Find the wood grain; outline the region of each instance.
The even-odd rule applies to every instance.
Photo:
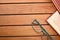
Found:
[[[52,13],[54,13],[56,10],[55,6],[53,4],[51,0],[0,0],[0,40],[42,40],[41,37],[42,34],[40,33],[35,32],[32,27],[31,24],[34,19],[37,19],[41,24],[44,24],[43,27],[53,37],[54,40],[60,40],[60,36],[57,36],[57,34],[53,28],[52,29],[50,25],[47,25],[48,23],[46,21],[49,16],[51,16]],[[44,36],[44,40],[48,40],[46,36]],[[39,29],[38,26],[35,26],[36,28]],[[9,14],[9,15],[4,15],[4,14]],[[14,14],[18,14],[18,15],[14,15]],[[23,14],[23,15],[20,15],[20,14]],[[25,15],[25,14],[28,14],[28,15]],[[39,14],[39,15],[36,15],[36,14]],[[30,25],[30,26],[27,26],[27,25]],[[3,14],[2,16],[1,14]],[[10,14],[12,14],[10,15]],[[32,15],[32,14],[34,14]],[[51,14],[50,13],[51,13]],[[46,25],[45,24],[46,24]],[[40,29],[41,30],[41,29]]]
[[[37,14],[40,13],[38,14],[47,13],[53,13],[57,10],[56,9],[52,3],[42,3],[38,4],[6,4],[0,5],[0,14]]]
[[[51,0],[0,0],[0,3],[15,3],[18,2],[16,3],[21,2],[51,2]]]
[[[52,16],[49,14],[45,15],[47,14],[43,15],[8,15],[10,16],[6,15],[8,16],[4,15],[6,16],[2,15],[0,17],[0,25],[31,25],[34,19],[36,19],[42,24],[48,24],[46,21],[49,16]]]
[[[31,36],[38,35],[42,35],[42,33],[38,33],[33,30],[32,26],[0,26],[0,36]],[[43,28],[51,35],[57,35],[57,33],[50,27],[52,26],[47,25],[43,25]],[[36,26],[35,25],[36,29],[40,28],[37,26]]]
[[[38,37],[1,37],[0,40],[42,40],[41,37],[42,36]],[[53,36],[51,37],[55,40],[60,40],[60,36]],[[46,38],[48,37],[44,36],[44,40],[48,40],[50,40]]]

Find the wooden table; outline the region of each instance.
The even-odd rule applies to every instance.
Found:
[[[31,25],[33,24],[31,24],[32,22],[35,18],[42,24],[45,29],[54,39],[55,40],[60,40],[60,37],[52,27],[48,24],[46,20],[56,11],[56,9],[54,5],[51,0],[0,0],[0,40],[41,40],[41,35],[42,37],[41,33],[37,33],[33,30]],[[45,38],[43,39],[48,40],[46,36],[43,37]]]

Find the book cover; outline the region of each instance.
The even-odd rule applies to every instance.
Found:
[[[58,9],[58,10],[60,14],[60,0],[52,0],[52,1],[57,9]]]

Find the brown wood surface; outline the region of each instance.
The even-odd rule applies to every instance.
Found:
[[[53,13],[57,10],[56,9],[53,4],[54,3],[41,3],[39,4],[1,4],[0,7],[0,14],[37,14],[40,13],[38,14],[47,13]]]
[[[5,16],[7,15],[3,16],[5,15],[0,16],[0,25],[31,25],[34,19],[36,19],[42,24],[48,24],[46,21],[49,16],[51,16],[51,14],[46,14],[48,15],[44,14],[46,15],[11,15],[7,16],[9,15]]]
[[[33,26],[0,26],[0,36],[27,36],[38,35],[42,35],[40,31],[40,33],[35,32],[32,27]],[[51,35],[57,35],[57,33],[50,27],[52,26],[47,25],[43,25],[43,28]],[[34,26],[38,29],[40,27],[36,26]]]
[[[22,2],[51,2],[51,0],[0,0],[0,3],[11,3]]]
[[[41,37],[41,36],[37,37],[1,37],[0,40],[42,40]],[[51,37],[55,40],[60,40],[60,36],[53,36]],[[50,40],[48,39],[47,38],[46,36],[42,37],[45,39],[43,40]]]
[[[56,10],[56,9],[54,5],[51,0],[0,0],[0,40],[41,40],[41,35],[43,34],[35,32],[32,27],[31,24],[34,19],[37,19],[41,24],[45,24],[43,26],[46,31],[55,39],[53,40],[60,40],[60,36],[58,36],[54,29],[49,25],[48,24],[46,21],[48,17],[49,18]],[[46,36],[44,36],[44,40],[48,40]],[[38,26],[35,27],[38,29]],[[7,14],[9,15],[4,15]],[[19,15],[22,14],[24,15]],[[2,15],[1,16],[1,14],[2,14]],[[11,14],[11,15],[10,16],[10,14]],[[13,15],[12,16],[12,14],[13,14]],[[14,16],[14,14],[15,14],[15,15]],[[17,14],[18,14],[18,15],[17,16]],[[27,14],[29,15],[26,15]],[[37,14],[37,15],[36,16],[36,14]]]

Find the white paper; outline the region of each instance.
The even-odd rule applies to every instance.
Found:
[[[47,21],[56,31],[60,36],[60,16],[57,10]]]

